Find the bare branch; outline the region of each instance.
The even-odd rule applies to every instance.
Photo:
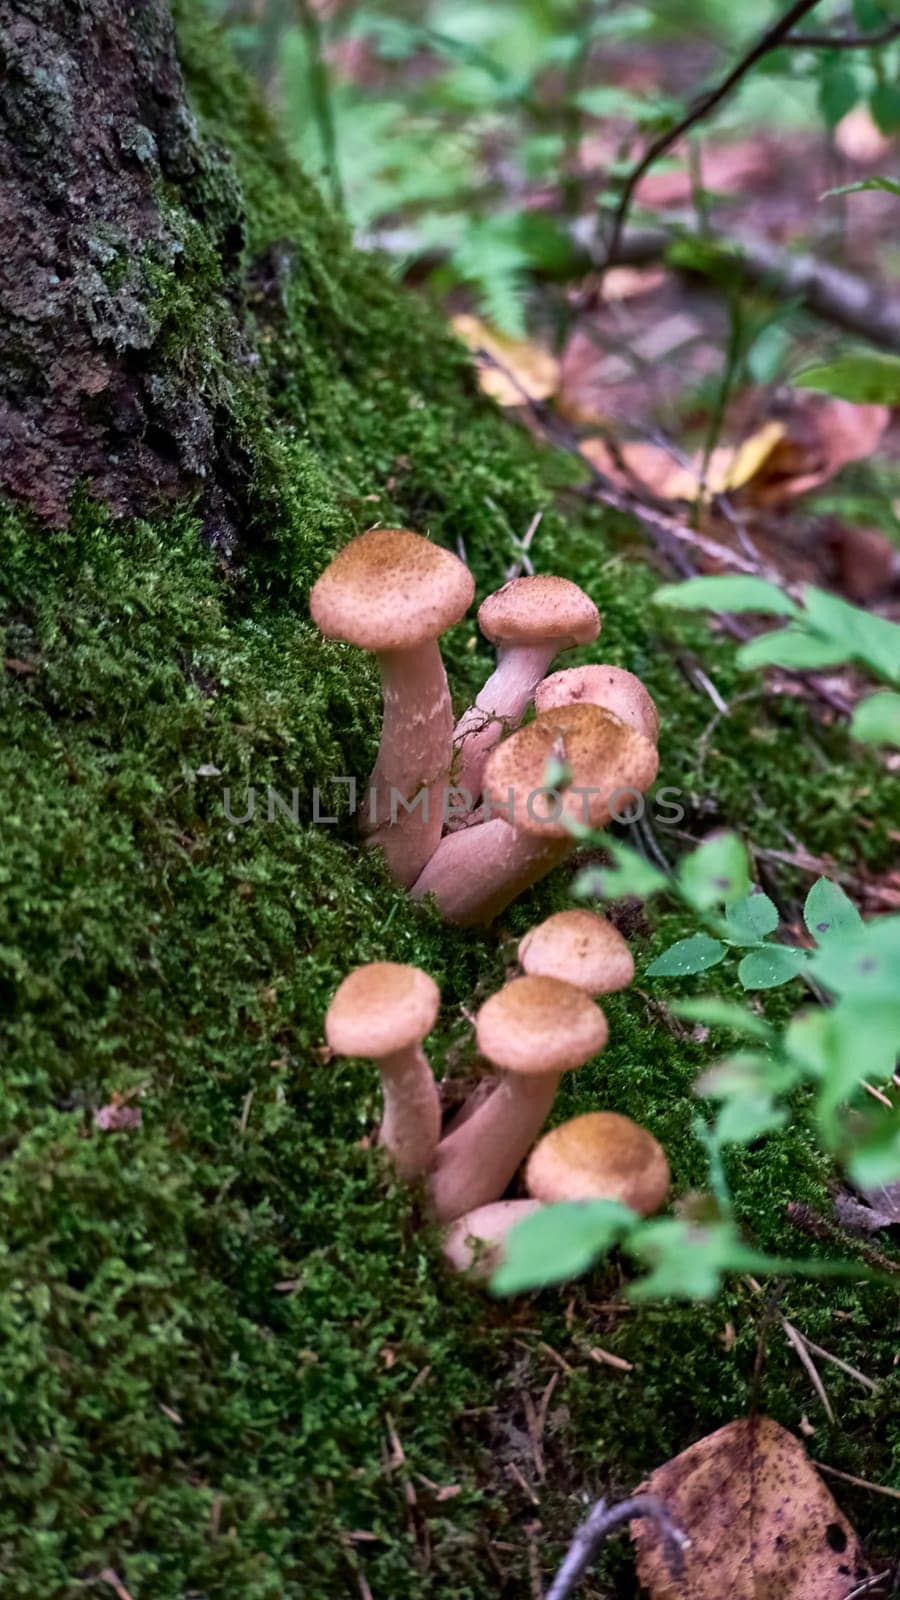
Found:
[[[671,1516],[663,1501],[652,1495],[639,1494],[611,1507],[602,1499],[597,1502],[574,1536],[568,1551],[546,1596],[546,1600],[566,1600],[584,1576],[604,1541],[623,1523],[642,1517],[649,1517],[657,1524],[663,1543],[663,1555],[674,1579],[679,1583],[684,1575],[684,1551],[690,1547],[690,1541]]]
[[[783,41],[783,47],[816,49],[821,48],[847,50],[875,48],[889,44],[900,37],[900,21],[887,25],[877,32],[866,34],[833,35],[825,33],[793,34]]]
[[[797,22],[817,5],[819,0],[795,0],[782,17],[771,24],[719,83],[697,97],[674,127],[659,135],[651,142],[626,179],[613,217],[606,252],[606,264],[611,263],[617,254],[621,233],[639,182],[656,161],[693,127],[724,101],[757,62],[784,42]]]

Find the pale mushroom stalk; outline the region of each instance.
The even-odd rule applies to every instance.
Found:
[[[421,1045],[413,1045],[377,1061],[383,1096],[383,1115],[379,1130],[379,1144],[385,1148],[399,1177],[409,1183],[425,1174],[430,1167],[438,1145],[441,1125],[441,1110],[437,1085]]]
[[[440,1142],[429,1182],[432,1205],[438,1220],[450,1221],[477,1207],[499,1199],[550,1112],[561,1073],[581,1065],[604,1046],[609,1032],[603,1012],[584,992],[554,978],[524,976],[513,980],[484,1003],[475,1020],[476,1044],[481,1055],[502,1073],[497,1087],[471,1117]]]
[[[482,602],[477,617],[482,634],[496,646],[497,667],[457,725],[453,735],[455,784],[470,795],[474,807],[481,793],[484,769],[488,756],[504,735],[516,729],[556,653],[593,640],[601,629],[600,617],[593,600],[575,583],[554,575],[533,575],[512,580]]]
[[[383,683],[384,717],[381,741],[368,795],[362,797],[359,820],[374,842],[383,847],[392,876],[407,887],[413,883],[439,841],[443,822],[443,787],[449,775],[453,716],[447,681],[437,641],[442,632],[462,618],[474,594],[473,576],[457,557],[410,530],[377,528],[361,533],[341,550],[315,583],[309,600],[313,620],[326,637],[343,640],[377,656]]]
[[[514,1200],[494,1202],[469,1211],[452,1223],[446,1233],[443,1243],[443,1252],[450,1265],[457,1271],[471,1271],[479,1279],[485,1278],[499,1265],[503,1255],[503,1247],[511,1230],[520,1222],[540,1208],[540,1203],[534,1200]]]
[[[519,726],[538,686],[559,649],[558,640],[545,640],[533,645],[498,646],[497,666],[453,730],[452,741],[454,753],[454,784],[477,800],[481,792],[484,767],[490,753],[505,734]]]
[[[382,845],[392,875],[403,885],[410,886],[437,846],[442,832],[444,789],[448,781],[451,755],[452,706],[445,669],[437,641],[430,639],[412,649],[378,652],[383,694],[383,720],[380,745],[361,813],[361,826],[375,844]],[[412,807],[408,814],[404,800]]]
[[[570,836],[558,838],[526,833],[511,826],[505,819],[497,817],[471,828],[448,834],[442,839],[410,892],[416,900],[433,893],[443,919],[463,927],[487,924],[500,914],[513,900],[572,854],[577,842]]]
[[[580,824],[598,828],[607,823],[618,792],[645,793],[657,775],[658,753],[654,744],[609,712],[591,704],[578,704],[543,712],[493,750],[483,774],[487,808],[507,814],[445,836],[411,890],[415,899],[433,893],[444,918],[465,927],[490,922],[508,903],[575,851]],[[549,762],[561,761],[569,768],[569,783],[561,791],[546,787]]]
[[[429,1182],[433,1210],[439,1221],[448,1221],[497,1199],[510,1182],[525,1154],[537,1137],[553,1105],[562,1072],[557,1071],[531,1076],[503,1077],[493,1093],[458,1129],[440,1142]]]
[[[421,1044],[437,1018],[440,996],[436,983],[421,969],[391,962],[373,962],[354,970],[342,981],[325,1015],[325,1034],[329,1047],[336,1055],[368,1058],[376,1063],[381,1079],[384,1106],[379,1138],[400,1177],[409,1182],[424,1175],[431,1166],[440,1136],[441,1116],[439,1092]]]

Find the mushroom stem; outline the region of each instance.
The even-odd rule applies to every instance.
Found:
[[[532,1200],[512,1200],[495,1202],[469,1211],[455,1221],[447,1231],[443,1244],[443,1253],[456,1272],[472,1270],[478,1279],[486,1278],[499,1264],[503,1254],[502,1248],[509,1233],[520,1221],[540,1208],[539,1202]]]
[[[384,713],[380,747],[370,781],[361,824],[373,843],[383,847],[392,876],[405,887],[412,885],[439,843],[443,823],[444,793],[451,761],[452,705],[443,661],[437,641],[429,639],[414,648],[378,652],[383,691]]]
[[[514,899],[570,855],[577,845],[570,836],[559,837],[524,833],[497,816],[476,826],[444,836],[412,888],[413,899],[421,899],[433,892],[443,918],[463,927],[489,923]]]
[[[429,1170],[437,1149],[441,1124],[441,1113],[438,1088],[421,1045],[414,1044],[378,1060],[384,1103],[383,1117],[379,1131],[379,1142],[388,1152],[398,1176],[409,1183]]]
[[[497,666],[456,726],[453,735],[455,785],[470,794],[474,805],[481,794],[484,767],[489,754],[504,735],[518,727],[535,691],[559,649],[559,640],[550,640],[533,644],[500,645],[497,654]]]
[[[465,1123],[439,1143],[429,1184],[433,1210],[438,1220],[448,1222],[486,1203],[499,1199],[543,1125],[552,1106],[561,1072],[549,1072],[528,1076],[503,1076],[494,1092]]]

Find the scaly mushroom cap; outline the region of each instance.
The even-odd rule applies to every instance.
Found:
[[[530,1196],[546,1203],[600,1199],[616,1200],[644,1216],[654,1213],[663,1202],[669,1188],[669,1166],[663,1149],[651,1134],[625,1116],[606,1111],[581,1115],[546,1133],[533,1150],[526,1165],[526,1185]]]
[[[514,579],[485,599],[478,611],[478,621],[481,632],[492,642],[499,645],[525,645],[554,640],[559,651],[581,643],[589,643],[598,636],[601,624],[597,607],[577,584],[558,576],[538,575]]]
[[[525,973],[553,977],[574,985],[592,995],[612,992],[630,985],[634,975],[634,962],[626,941],[614,926],[605,918],[588,910],[575,909],[556,913],[525,934],[518,947],[518,959]]]
[[[500,744],[489,757],[484,776],[484,793],[496,812],[524,832],[562,838],[569,834],[565,818],[600,828],[609,820],[609,801],[621,790],[647,791],[658,771],[658,753],[654,744],[611,713],[593,705],[581,703],[543,712]],[[570,786],[557,797],[540,792],[546,788],[548,763],[561,761],[571,774]],[[578,794],[577,789],[597,791]]]
[[[629,726],[655,743],[658,739],[659,721],[654,701],[638,677],[624,669],[604,664],[592,664],[558,671],[546,678],[537,686],[534,699],[535,709],[539,712],[581,702],[592,703],[610,711]]]
[[[603,1048],[609,1035],[606,1019],[599,1007],[581,990],[553,977],[524,976],[513,980],[483,1004],[476,1019],[476,1041],[479,1050],[490,1062],[508,1072],[533,1076],[570,1070],[580,1066]]]
[[[342,549],[313,586],[310,598],[311,615],[322,633],[374,652],[409,649],[439,635],[463,616],[474,596],[474,579],[466,566],[453,554],[411,530],[375,529],[360,534]]]
[[[438,987],[429,975],[415,967],[387,962],[375,962],[354,970],[340,984],[324,1020],[327,1043],[336,1054],[378,1060],[420,1042],[433,1026],[438,1013],[440,998]]]

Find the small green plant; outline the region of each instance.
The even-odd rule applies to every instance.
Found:
[[[865,666],[879,679],[900,689],[900,625],[859,608],[834,595],[810,585],[804,585],[799,603],[776,585],[756,576],[713,576],[664,586],[655,593],[657,603],[677,609],[738,613],[747,612],[788,618],[787,626],[758,635],[740,647],[736,658],[745,669],[776,665],[797,671],[821,670],[853,662]],[[900,694],[892,689],[867,696],[856,707],[850,727],[851,734],[862,743],[900,745]]]
[[[575,894],[583,898],[645,898],[666,891],[721,935],[700,932],[674,946],[648,968],[646,976],[686,976],[720,963],[730,946],[749,949],[738,970],[746,987],[771,988],[802,970],[830,1002],[802,1008],[780,1029],[748,1006],[713,994],[673,1002],[676,1015],[734,1035],[740,1046],[714,1062],[696,1082],[695,1093],[716,1107],[711,1123],[698,1118],[695,1129],[707,1152],[710,1192],[689,1198],[678,1217],[644,1219],[608,1201],[546,1207],[521,1223],[510,1236],[504,1262],[491,1280],[496,1293],[511,1293],[571,1277],[618,1247],[647,1271],[628,1288],[630,1299],[711,1299],[731,1272],[815,1275],[858,1273],[862,1269],[849,1263],[767,1257],[744,1239],[734,1213],[723,1158],[728,1146],[746,1146],[784,1126],[795,1107],[802,1104],[824,1148],[862,1189],[900,1178],[900,1111],[871,1098],[864,1075],[889,1082],[900,1048],[900,915],[864,921],[839,886],[820,878],[807,897],[804,914],[815,948],[801,951],[766,942],[777,923],[777,910],[767,896],[751,889],[746,851],[736,835],[722,832],[707,839],[667,876],[617,839],[602,838],[613,865],[585,870],[576,881]]]

